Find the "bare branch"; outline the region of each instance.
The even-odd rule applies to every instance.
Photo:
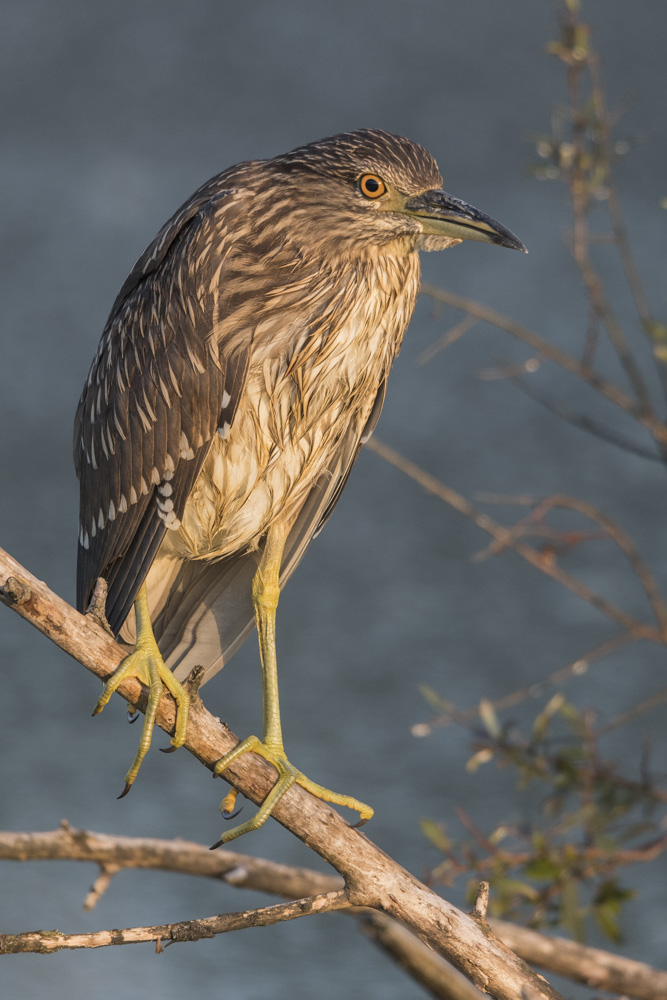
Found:
[[[417,364],[422,365],[426,364],[441,351],[457,341],[464,336],[467,331],[472,328],[477,321],[471,315],[466,316],[442,335],[428,347],[421,352],[417,359]]]
[[[44,859],[75,860],[122,868],[156,869],[218,879],[243,887],[289,898],[336,893],[343,889],[340,877],[253,857],[226,849],[214,852],[193,842],[105,835],[72,828],[64,821],[59,830],[27,833],[0,832],[0,858],[21,861]],[[597,978],[594,985],[602,989],[619,990],[639,1000],[667,1000],[667,973],[613,954],[547,936],[507,922],[489,918],[490,927],[523,958],[579,981],[593,967]],[[459,997],[452,987],[446,963],[402,926],[379,912],[357,907],[350,907],[341,911],[362,918],[364,930],[387,950],[437,997]],[[567,945],[569,967],[563,968],[561,943]],[[460,1000],[479,996],[468,991],[460,993]]]
[[[544,525],[544,519],[549,510],[556,508],[573,510],[599,525],[604,531],[592,537],[612,539],[626,557],[639,581],[654,612],[663,637],[663,641],[667,641],[667,607],[661,595],[656,579],[640,555],[633,541],[615,522],[597,507],[587,502],[561,494],[557,494],[535,502],[532,510],[528,516],[510,528],[506,529],[514,540],[532,533],[555,538],[551,530]],[[508,546],[495,540],[488,549],[492,554],[496,554]],[[575,533],[577,542],[588,539],[580,533]]]
[[[631,633],[634,638],[642,638],[657,642],[663,642],[663,637],[659,631],[636,619],[600,596],[552,561],[548,560],[535,548],[514,538],[511,531],[476,509],[468,500],[408,459],[373,436],[367,443],[367,447],[414,480],[428,492],[437,496],[472,521],[489,534],[504,547],[511,548],[537,569],[561,584]]]
[[[604,735],[626,724],[631,720],[649,711],[658,705],[667,702],[667,688],[663,688],[653,695],[637,704],[623,713],[613,718],[599,730],[598,736]]]
[[[59,829],[45,832],[0,832],[0,859],[17,861],[40,860],[74,860],[122,869],[159,870],[215,879],[240,887],[292,899],[329,892],[342,887],[341,877],[324,874],[305,867],[290,866],[225,849],[213,851],[195,842],[177,839],[141,838],[102,834],[71,827],[64,819]]]
[[[487,993],[478,991],[464,976],[429,949],[401,924],[375,911],[364,910],[360,920],[360,926],[365,934],[386,952],[390,954],[400,966],[431,993],[442,1000],[489,1000]]]
[[[108,864],[100,864],[100,874],[95,880],[91,888],[84,901],[83,908],[87,911],[93,910],[101,898],[110,886],[113,876],[121,870],[121,866]]]
[[[489,883],[485,881],[481,881],[478,885],[474,907],[474,912],[476,916],[486,921],[488,903],[489,901]]]
[[[519,928],[508,922],[494,919],[489,922],[497,934],[513,948],[519,948],[527,961],[546,968],[597,989],[620,993],[626,996],[648,1000],[667,1000],[667,972],[652,968],[642,963],[570,941],[561,937],[548,937],[525,928]]]
[[[353,905],[370,906],[402,921],[478,986],[501,1000],[522,1000],[529,990],[537,1000],[558,1000],[559,994],[470,916],[458,910],[421,883],[380,850],[358,830],[350,827],[336,811],[298,786],[293,786],[276,806],[273,817],[332,865],[345,879],[347,897]],[[79,614],[5,552],[0,549],[0,598],[98,676],[106,679],[122,659],[123,652],[97,623]],[[209,768],[238,742],[235,736],[195,698],[190,710],[186,748]],[[250,752],[228,767],[229,781],[255,803],[264,799],[275,779],[275,769]],[[146,692],[134,678],[120,685],[118,695],[143,709],[146,703]],[[156,723],[168,733],[174,730],[174,705],[166,695],[159,704]],[[8,577],[20,581],[22,596],[19,603]]]
[[[658,419],[611,382],[606,380],[583,364],[556,347],[536,333],[496,311],[470,300],[425,282],[421,290],[426,295],[464,311],[512,335],[590,386],[597,392],[643,424],[651,433],[656,441],[663,446],[667,443],[667,427]]]
[[[586,65],[590,59],[589,54],[587,59],[573,59],[567,62],[567,78],[572,126],[573,155],[567,175],[572,201],[574,226],[572,252],[587,291],[589,302],[606,330],[610,341],[644,412],[653,415],[651,400],[645,381],[630,349],[623,331],[616,319],[604,291],[604,286],[591,261],[589,250],[589,204],[591,192],[586,173],[585,147],[588,124],[588,118],[581,93],[581,81]],[[603,114],[596,122],[606,141],[609,130],[608,118]],[[569,11],[568,15],[574,27],[577,14]],[[600,107],[601,93],[597,93],[599,111]]]
[[[40,833],[0,832],[0,858],[19,861],[44,859],[73,860],[97,863],[102,870],[115,873],[124,869],[160,870],[216,879],[236,886],[291,899],[337,891],[343,888],[343,881],[338,875],[328,875],[308,868],[291,866],[238,853],[227,848],[214,852],[195,842],[104,835],[73,828],[64,820],[58,830]],[[349,907],[342,912],[361,920],[361,928],[378,946],[437,998],[448,1000],[453,996],[462,1000],[481,1000],[482,994],[450,964],[426,945],[409,930],[381,912],[361,907]],[[87,910],[90,893],[83,905]]]
[[[533,510],[532,515],[536,521],[541,519],[548,510],[557,507],[576,511],[599,524],[625,555],[640,583],[654,612],[663,637],[664,642],[667,638],[667,608],[660,593],[657,581],[640,555],[633,541],[613,520],[592,504],[564,495],[555,495],[545,499]]]
[[[325,894],[307,897],[288,903],[277,904],[267,907],[170,924],[107,930],[83,934],[64,934],[58,931],[38,931],[12,935],[0,935],[0,954],[36,952],[46,954],[64,950],[87,949],[155,941],[161,945],[210,938],[220,934],[251,927],[266,926],[308,915],[345,908],[349,905],[345,889]]]
[[[489,701],[495,711],[502,711],[520,704],[530,698],[534,698],[543,693],[550,687],[558,685],[572,677],[584,675],[592,663],[603,658],[623,645],[635,640],[630,633],[625,632],[595,647],[566,666],[555,670],[542,680],[534,682],[502,697]],[[448,725],[455,720],[452,713],[447,712],[425,722],[414,724],[412,734],[421,737],[428,736],[434,727]],[[459,721],[464,722],[477,718],[480,714],[479,703],[475,706],[457,713]],[[665,689],[665,700],[667,700],[667,689]]]
[[[633,441],[604,424],[597,421],[587,415],[572,411],[561,403],[548,397],[535,388],[528,380],[515,375],[510,380],[527,395],[563,421],[627,452],[654,462],[662,462],[661,456],[655,452]]]

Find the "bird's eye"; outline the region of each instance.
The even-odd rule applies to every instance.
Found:
[[[378,176],[374,174],[363,174],[359,180],[359,187],[363,195],[370,199],[376,199],[385,194],[387,189],[383,180]]]

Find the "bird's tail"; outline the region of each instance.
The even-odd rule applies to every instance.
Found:
[[[158,554],[147,577],[148,600],[155,636],[167,666],[181,682],[197,664],[205,668],[203,683],[211,679],[237,651],[252,630],[255,623],[251,592],[252,581],[262,555],[263,543],[257,549],[215,561],[186,561],[170,556]],[[326,516],[340,489],[340,483],[351,463],[349,454],[340,455],[334,466],[321,475],[311,491],[295,522],[286,542],[281,571],[281,587],[285,584],[298,564],[309,543]],[[121,632],[121,638],[129,644],[134,642],[134,616],[130,615]]]

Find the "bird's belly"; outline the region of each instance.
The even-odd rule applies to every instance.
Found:
[[[268,393],[264,371],[254,373],[247,386],[227,441],[216,434],[206,460],[187,502],[180,529],[166,533],[163,552],[191,560],[217,558],[256,547],[271,524],[280,519],[290,525],[303,505],[312,487],[334,458],[344,435],[356,427],[360,435],[370,412],[383,374],[379,371],[362,394],[341,383],[340,375],[330,378],[318,378],[312,392],[304,392],[304,387],[291,377],[279,379]]]

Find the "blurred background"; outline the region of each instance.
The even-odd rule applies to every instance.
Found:
[[[544,46],[558,34],[556,2],[487,0],[339,0],[335,3],[116,0],[114,4],[5,0],[0,7],[0,297],[0,544],[68,601],[74,596],[78,491],[71,459],[71,427],[79,394],[113,298],[134,261],[173,210],[205,179],[238,160],[271,156],[322,136],[367,125],[405,134],[425,145],[439,161],[446,189],[502,221],[529,246],[529,257],[472,243],[422,259],[426,279],[512,316],[564,349],[577,350],[587,321],[586,300],[563,237],[570,221],[565,188],[533,179],[534,134],[549,131],[552,105],[565,98],[562,69]],[[470,740],[451,725],[419,740],[410,730],[432,714],[418,688],[426,684],[464,708],[538,680],[607,638],[611,627],[601,616],[512,555],[475,564],[470,558],[488,543],[478,529],[370,452],[362,454],[331,523],[311,548],[281,600],[278,636],[285,740],[291,759],[315,780],[374,804],[369,836],[418,876],[440,860],[418,827],[425,815],[456,829],[454,806],[463,805],[480,826],[531,807],[491,765],[472,776],[465,770]],[[665,473],[563,424],[504,380],[480,380],[479,372],[510,361],[518,350],[500,332],[480,326],[425,366],[417,358],[456,318],[422,297],[392,376],[378,436],[466,495],[568,492],[604,506],[633,536],[659,576],[667,570],[664,536],[655,536],[665,511]],[[60,821],[106,833],[216,841],[223,826],[216,810],[225,788],[187,754],[150,754],[130,797],[116,802],[138,738],[119,698],[92,720],[100,683],[16,617],[0,609],[0,827],[15,830],[52,830]],[[130,1000],[146,996],[285,1000],[292,996],[418,998],[421,992],[358,934],[351,920],[331,915],[174,948],[157,958],[151,946],[4,959],[0,973],[2,996]],[[610,104],[627,103],[623,131],[641,142],[617,171],[632,243],[658,313],[665,307],[665,127],[667,9],[657,4],[588,0],[584,11],[604,60]],[[91,866],[41,862],[0,868],[0,926],[8,933],[40,927],[72,931],[172,921],[264,904],[267,899],[225,886],[156,873],[120,874],[92,914],[80,908],[96,870]],[[665,658],[656,650],[631,647],[575,682],[577,699],[607,717],[660,687]],[[253,638],[204,692],[205,703],[241,736],[257,730],[261,716],[258,656]],[[667,879],[638,873],[642,903],[630,907],[624,926],[627,954],[654,963],[664,962]],[[321,866],[304,846],[271,821],[237,849],[289,863]],[[646,612],[613,565],[574,554],[568,566],[638,616]],[[583,389],[552,374],[558,395],[576,403]],[[637,725],[660,736],[657,718],[649,715]],[[447,895],[462,905],[462,886]]]

